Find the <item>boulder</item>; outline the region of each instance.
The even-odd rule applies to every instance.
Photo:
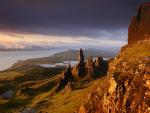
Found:
[[[18,113],[36,113],[36,111],[34,109],[30,108],[26,108],[21,111]]]
[[[12,98],[13,96],[13,90],[9,90],[0,95],[0,97],[5,98]]]

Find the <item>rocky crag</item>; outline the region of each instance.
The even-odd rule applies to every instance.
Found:
[[[90,94],[88,103],[85,105],[80,107],[79,112],[80,113],[150,113],[150,26],[150,3],[146,3],[142,5],[141,5],[138,12],[137,16],[133,17],[133,18],[129,27],[129,31],[128,44],[124,47],[122,49],[118,55],[116,56],[114,60],[110,61],[109,65],[109,69],[107,75],[105,79],[97,89],[97,90],[93,92]]]
[[[64,88],[69,82],[73,82],[74,80],[74,78],[71,71],[71,66],[69,62],[68,68],[63,72],[62,77],[61,76],[59,82],[56,92],[57,92]]]
[[[78,60],[79,58],[79,63],[75,66],[73,67],[72,72],[75,78],[77,78],[77,80],[79,80],[85,77],[86,77],[90,79],[91,77],[91,79],[96,78],[100,75],[107,73],[108,65],[107,61],[104,61],[102,57],[101,56],[94,59],[91,55],[85,62],[84,57],[83,51],[84,50],[80,49],[79,57]]]
[[[149,40],[150,38],[150,26],[149,28],[150,24],[150,3],[144,3],[146,4],[142,4],[139,8],[137,15],[133,17],[131,22],[129,26],[128,39],[128,43],[130,44],[134,42],[137,42],[143,40]]]
[[[82,49],[81,47],[78,57],[78,64],[77,64],[73,67],[71,69],[70,63],[69,65],[65,72],[63,72],[61,77],[60,80],[57,90],[58,91],[64,88],[68,83],[71,84],[73,82],[78,82],[84,79],[90,80],[95,79],[99,77],[104,74],[106,74],[108,69],[108,64],[106,60],[105,62],[101,56],[95,59],[95,60],[91,57],[89,57],[85,62],[84,58],[84,54]]]

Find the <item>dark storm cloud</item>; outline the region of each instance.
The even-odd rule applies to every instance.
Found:
[[[91,36],[95,35],[94,32],[90,32],[90,30],[101,29],[114,29],[127,28],[129,22],[132,16],[135,15],[139,4],[148,0],[0,0],[0,29],[12,32],[35,33],[45,34],[60,35],[80,35],[87,35]]]

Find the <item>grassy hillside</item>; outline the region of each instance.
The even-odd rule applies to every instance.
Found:
[[[5,112],[11,111],[15,112],[14,111],[19,109],[30,104],[31,104],[35,97],[41,94],[48,93],[46,92],[52,91],[52,89],[56,86],[58,82],[59,76],[64,69],[65,68],[44,68],[39,66],[35,66],[35,67],[18,68],[17,70],[11,70],[0,72],[0,95],[5,92],[9,90],[12,90],[13,92],[12,98],[11,99],[5,98],[0,98],[0,112],[2,112],[7,111]]]
[[[73,113],[78,110],[81,105],[83,105],[88,102],[88,98],[89,94],[95,90],[96,90],[99,85],[100,81],[103,81],[104,78],[99,78],[101,79],[95,80],[89,83],[85,83],[82,85],[77,89],[73,90],[69,90],[65,89],[60,92],[51,98],[45,103],[42,105],[41,103],[39,109],[38,106],[36,108],[38,113],[42,112],[45,113],[45,112],[50,113]]]
[[[77,83],[74,84],[76,84],[75,88],[71,90],[67,88],[66,88],[60,92],[54,94],[54,91],[57,86],[59,81],[60,75],[64,69],[63,67],[55,68],[46,68],[38,66],[22,66],[24,67],[20,67],[13,69],[1,72],[0,73],[0,95],[5,92],[12,89],[13,93],[12,98],[0,98],[0,112],[8,113],[11,112],[15,112],[20,110],[24,108],[32,108],[36,110],[37,112],[60,113],[72,113],[77,110],[78,110],[81,105],[87,102],[87,100],[89,93],[94,91],[97,87],[99,85],[99,81],[100,79],[100,82],[103,78],[89,82],[85,81],[84,80]]]
[[[140,58],[141,57],[143,57],[150,56],[150,41],[144,41],[146,42],[141,42],[133,44],[127,45],[129,46],[125,49],[126,50],[121,52],[121,57],[124,59],[131,61],[133,60],[134,61]]]
[[[140,61],[142,57],[143,58],[150,56],[150,41],[145,42],[147,41],[144,42],[136,43],[128,45],[124,51],[124,49],[119,53],[121,54],[117,55],[116,60],[117,58],[116,63],[116,65],[118,61],[118,64],[121,60],[121,62],[125,62],[129,64],[129,68],[135,67],[136,68],[139,64],[139,59]]]

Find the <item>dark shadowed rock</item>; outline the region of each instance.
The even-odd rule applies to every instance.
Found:
[[[103,60],[103,57],[99,56],[101,57],[97,57],[95,61],[94,61],[92,57],[89,57],[85,62],[84,60],[84,56],[83,51],[84,50],[80,49],[79,58],[78,56],[79,62],[79,63],[73,67],[72,72],[72,73],[76,79],[80,80],[81,79],[85,77],[89,79],[97,78],[102,74],[106,74],[108,69],[108,62]]]
[[[82,77],[84,75],[85,71],[85,65],[84,60],[84,56],[82,48],[80,48],[79,56],[78,60],[79,60],[78,68],[78,72],[76,73],[78,73],[78,77]]]
[[[85,66],[84,58],[84,54],[82,49],[81,47],[79,52],[78,59],[78,64],[74,66],[72,70],[72,74],[73,74],[75,78],[79,80],[79,79],[84,77],[86,73]]]
[[[85,62],[84,60],[84,56],[83,51],[84,50],[80,49],[78,60],[79,61],[77,65],[75,65],[72,69],[69,63],[69,65],[65,72],[64,70],[62,76],[64,76],[60,78],[58,87],[57,89],[58,91],[64,88],[65,88],[65,86],[69,83],[76,82],[84,79],[88,80],[86,79],[90,80],[100,77],[101,74],[103,74],[107,73],[108,65],[107,61],[104,61],[102,57],[98,57],[95,62],[94,60],[93,62],[93,58],[91,57],[89,57]]]
[[[69,62],[68,69],[67,67],[66,71],[63,72],[62,76],[59,81],[59,84],[57,90],[58,91],[65,87],[68,83],[69,82],[73,82],[74,80],[74,78],[72,74],[72,71],[70,63]]]
[[[79,63],[84,63],[84,54],[82,48],[80,48],[79,56],[78,59]]]
[[[0,97],[5,98],[12,98],[13,96],[13,92],[14,94],[13,90],[9,90],[0,95]]]
[[[103,58],[102,56],[98,57],[97,57],[95,61],[95,64],[96,68],[101,69],[102,68]]]

